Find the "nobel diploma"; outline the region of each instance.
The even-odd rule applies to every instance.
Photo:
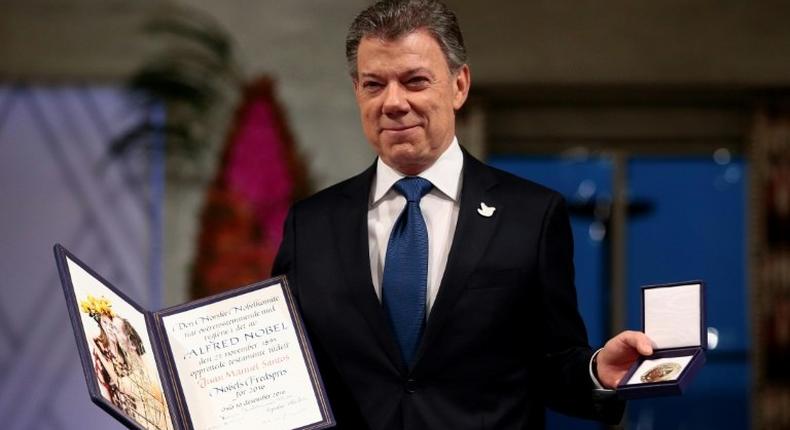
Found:
[[[334,420],[306,334],[285,278],[273,278],[215,296],[156,312],[145,310],[62,247],[56,244],[55,255],[81,360],[92,400],[130,428],[140,430],[171,430],[320,429],[333,426]]]
[[[298,331],[294,327],[282,285],[274,285],[268,288],[255,290],[193,309],[163,316],[162,322],[170,344],[171,357],[177,371],[190,418],[195,427],[203,429],[295,428],[322,420],[321,409],[315,400],[314,385],[307,363],[303,360]]]

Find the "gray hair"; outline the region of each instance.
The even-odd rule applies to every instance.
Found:
[[[428,31],[438,43],[441,48],[451,72],[455,73],[467,62],[467,55],[462,34],[455,15],[446,5],[436,0],[382,0],[371,6],[360,13],[351,24],[346,40],[346,55],[350,74],[353,80],[357,78],[357,55],[360,42],[364,37],[375,37],[391,41],[421,29]]]

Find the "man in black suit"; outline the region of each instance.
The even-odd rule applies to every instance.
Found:
[[[301,309],[340,429],[517,429],[542,427],[545,405],[569,414],[610,422],[620,421],[623,404],[602,388],[614,386],[639,355],[652,353],[649,339],[639,332],[622,332],[594,354],[588,345],[585,328],[577,310],[569,221],[563,198],[549,189],[484,165],[462,149],[455,137],[455,113],[465,102],[471,82],[461,33],[453,13],[436,0],[381,1],[362,12],[352,24],[347,41],[347,54],[364,133],[378,155],[377,162],[364,172],[294,205],[286,222],[284,238],[273,273],[287,275]]]

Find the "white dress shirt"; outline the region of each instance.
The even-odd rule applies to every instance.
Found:
[[[426,304],[426,319],[436,298],[446,265],[458,218],[463,165],[463,155],[456,137],[451,144],[432,166],[418,175],[430,181],[435,186],[420,200],[420,208],[426,223],[429,240],[429,247]],[[368,214],[368,234],[371,274],[376,295],[381,300],[381,286],[388,243],[392,228],[406,205],[406,198],[391,187],[405,175],[385,164],[379,157],[370,195]],[[603,388],[593,371],[594,360],[600,351],[600,348],[590,360],[588,371],[597,391],[610,395],[615,391]]]
[[[450,146],[444,151],[433,165],[418,175],[430,181],[435,186],[420,200],[420,209],[425,220],[429,241],[426,305],[426,318],[436,298],[446,265],[458,217],[463,164],[463,154],[455,137]],[[405,175],[384,163],[380,157],[377,162],[376,174],[372,183],[368,214],[368,232],[371,275],[376,294],[381,301],[381,286],[388,243],[392,228],[406,205],[406,198],[391,187]]]

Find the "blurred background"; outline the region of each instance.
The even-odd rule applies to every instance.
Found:
[[[4,429],[106,429],[122,427],[90,402],[50,248],[58,241],[151,311],[266,278],[280,239],[282,221],[291,202],[365,169],[374,159],[362,135],[344,57],[344,36],[353,16],[372,2],[356,0],[225,1],[84,0],[3,0],[0,4],[0,386],[0,420]],[[460,19],[469,52],[473,81],[470,99],[458,117],[460,142],[489,163],[557,189],[569,201],[576,244],[577,285],[580,305],[594,347],[623,328],[640,329],[641,285],[696,279],[707,282],[708,362],[683,397],[630,401],[621,429],[790,429],[790,54],[790,3],[781,1],[501,1],[447,0]],[[549,413],[548,428],[601,429],[597,425]]]

